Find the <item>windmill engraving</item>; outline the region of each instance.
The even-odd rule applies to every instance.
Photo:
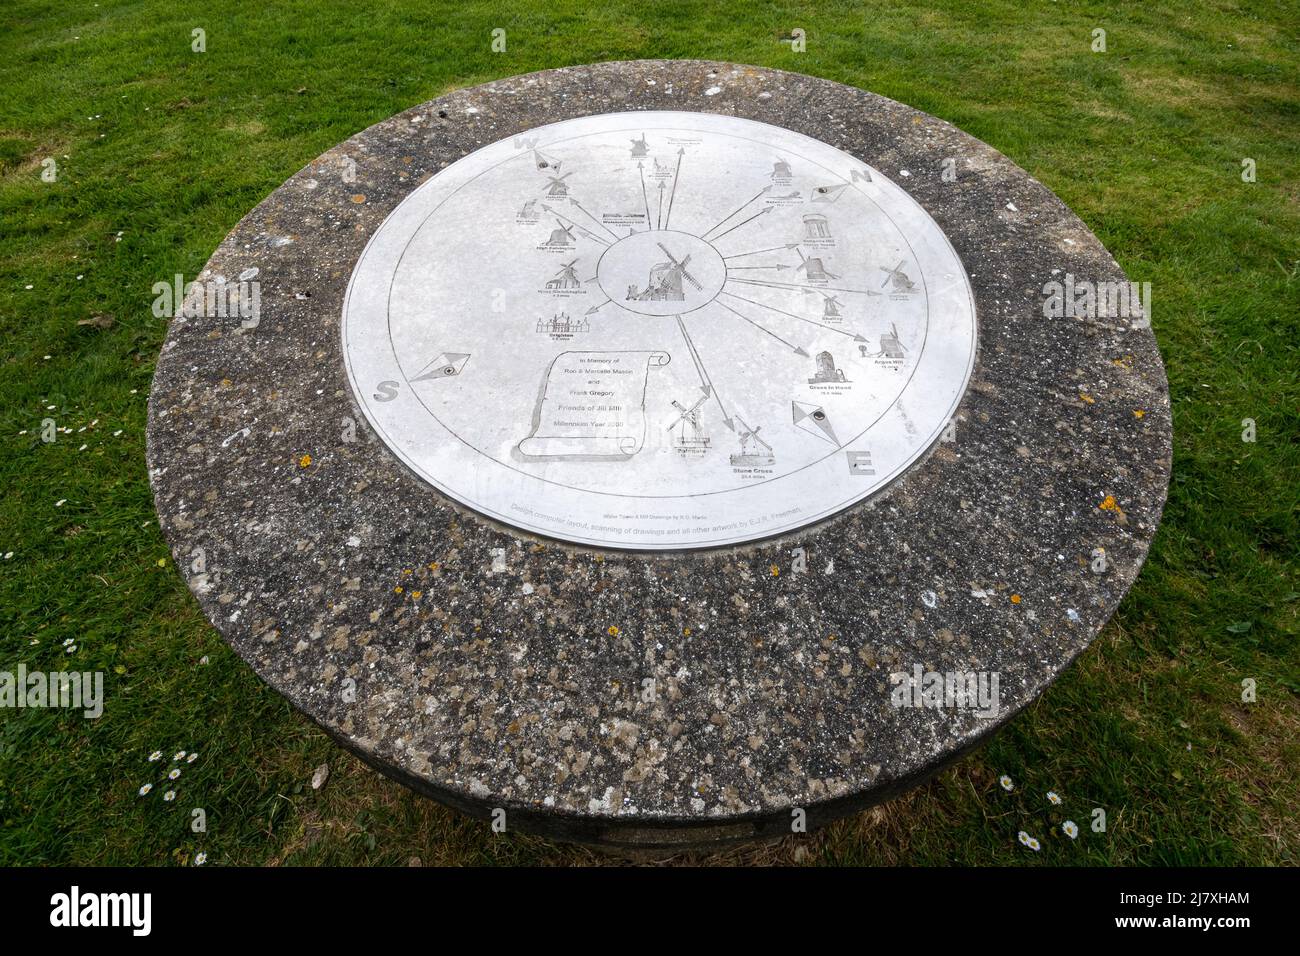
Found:
[[[573,289],[580,288],[582,284],[581,280],[576,276],[575,266],[578,259],[574,259],[563,265],[559,273],[546,283],[546,289],[550,290],[561,289]]]
[[[905,260],[901,260],[896,267],[890,268],[881,267],[881,271],[886,272],[887,276],[881,287],[883,288],[892,282],[892,292],[900,294],[916,292],[916,286],[902,269]]]
[[[551,231],[550,236],[544,245],[551,247],[568,247],[574,245],[573,227],[565,225],[562,221],[556,218],[556,223],[558,228]]]
[[[823,319],[837,319],[843,318],[840,309],[843,304],[839,300],[838,296],[828,295],[821,293],[824,299],[824,306]]]
[[[730,463],[736,467],[753,466],[769,466],[775,464],[775,457],[771,445],[758,436],[759,428],[751,428],[737,415],[735,421],[741,427],[737,428],[740,445],[740,452],[730,456]]]
[[[674,450],[684,457],[703,455],[710,445],[710,438],[705,434],[700,422],[700,408],[709,400],[707,396],[702,396],[689,408],[674,400],[670,404],[681,413],[667,428],[673,435],[672,443]]]
[[[826,270],[821,257],[805,257],[801,249],[795,248],[802,262],[796,268],[796,272],[803,270],[810,281],[824,281],[829,278],[838,280],[839,276]]]
[[[554,198],[567,198],[568,194],[568,185],[563,181],[573,174],[571,172],[558,176],[552,175],[548,177],[549,183],[547,189],[547,196]]]

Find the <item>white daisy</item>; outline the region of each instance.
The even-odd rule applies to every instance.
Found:
[[[181,774],[180,768],[175,768],[170,771],[168,775],[168,779],[173,780],[177,779]]]
[[[138,795],[143,796],[147,795],[153,788],[153,783],[147,783],[138,790]]]
[[[155,762],[159,760],[162,755],[162,751],[156,750],[147,758],[151,762]]]
[[[186,757],[187,752],[183,750],[175,754],[172,759],[174,761],[178,761]]]
[[[165,802],[171,802],[175,799],[176,795],[176,790],[169,790],[164,793],[163,798]]]
[[[1053,791],[1048,791],[1046,795],[1049,802],[1053,805],[1060,805],[1062,801],[1058,794]]]
[[[1079,831],[1074,821],[1070,820],[1066,820],[1062,825],[1062,829],[1065,834],[1072,839],[1076,839]]]
[[[1003,789],[1009,792],[1013,790],[1014,786],[1011,778],[1007,775],[1003,775],[999,778],[999,782]]]
[[[191,763],[195,761],[198,757],[197,751],[189,754],[186,759],[186,763]]]
[[[200,852],[195,856],[194,865],[201,866],[205,864],[207,860],[207,856],[206,852]]]
[[[1024,842],[1027,847],[1037,852],[1041,848],[1038,840],[1032,837],[1028,837]]]

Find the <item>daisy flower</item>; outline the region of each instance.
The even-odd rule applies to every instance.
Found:
[[[1077,824],[1071,820],[1066,820],[1062,825],[1062,830],[1069,838],[1073,839],[1077,838],[1078,832]]]
[[[1003,775],[999,778],[999,782],[1003,789],[1009,792],[1013,790],[1014,786],[1011,778],[1007,775]]]
[[[181,774],[180,768],[175,768],[170,771],[168,775],[168,779],[173,780],[177,779]]]
[[[197,752],[193,752],[188,755],[186,759],[186,763],[191,763],[195,761],[198,757]]]
[[[1060,805],[1062,801],[1058,794],[1053,791],[1048,791],[1046,795],[1049,802],[1053,805]]]
[[[1031,837],[1027,837],[1023,844],[1036,852],[1040,850],[1040,842],[1035,838]]]
[[[163,798],[165,802],[171,802],[175,799],[176,795],[176,790],[169,790],[164,793]]]
[[[147,758],[151,762],[156,762],[161,758],[162,754],[161,750],[156,750]]]
[[[200,852],[195,856],[194,865],[201,866],[205,864],[207,860],[207,854],[204,852]]]
[[[172,759],[174,761],[178,761],[186,757],[187,753],[183,750],[175,754]]]
[[[147,795],[153,788],[153,783],[147,783],[138,790],[138,794],[141,796]]]

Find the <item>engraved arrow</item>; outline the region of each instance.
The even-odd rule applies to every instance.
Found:
[[[797,242],[784,245],[756,251],[737,254],[721,257],[725,260],[750,256],[774,251],[794,249],[798,247],[800,243]]]
[[[669,207],[667,215],[665,218],[663,228],[667,229],[675,196],[675,191],[680,172],[680,169],[685,150],[681,146],[678,153],[678,160],[674,176],[672,191],[670,195]]]
[[[612,237],[616,240],[621,238],[611,230],[602,222],[597,219],[575,200],[571,200],[574,206],[583,212],[590,219],[606,231]]]
[[[771,185],[763,187],[757,194],[737,208],[704,233],[699,237],[703,239],[714,230],[721,226],[771,189]]]
[[[721,294],[727,295],[740,300],[819,327],[826,330],[850,337],[859,342],[866,342],[869,340],[857,333],[827,325],[797,314],[787,312],[762,302],[745,298],[723,290]]]
[[[733,278],[729,276],[727,280],[740,283],[759,286],[809,292],[820,291],[838,291],[868,295],[880,295],[881,293],[871,290],[862,290],[839,287],[804,285],[761,280],[738,278]]]
[[[678,315],[676,319],[702,382],[701,389],[706,398],[713,397],[722,411],[724,423],[729,430],[735,431],[734,421],[728,414],[726,409],[712,384],[711,380],[699,356],[696,348],[687,331],[682,317]]]
[[[711,242],[717,242],[726,235],[738,229],[771,211],[771,207],[769,207],[741,222],[716,236]]]
[[[559,213],[544,203],[542,208],[551,214],[569,223],[581,232],[584,236],[607,246],[611,245],[606,240],[590,232],[587,228],[582,226],[575,221]]]
[[[643,194],[643,199],[645,206],[647,229],[649,232],[649,219],[648,196],[647,198],[644,176],[644,167],[642,162],[639,160],[637,165],[640,172],[641,186]]]
[[[769,330],[753,320],[745,316],[719,300],[713,300],[719,305],[766,334],[776,339],[796,353],[804,357],[810,357],[810,353],[801,347],[787,341]]]

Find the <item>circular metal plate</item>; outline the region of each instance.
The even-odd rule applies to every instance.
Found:
[[[975,312],[966,272],[946,237],[923,208],[878,170],[831,146],[779,127],[734,117],[682,112],[608,113],[534,128],[473,152],[413,190],[374,234],[352,276],[343,312],[343,345],[354,395],[387,446],[430,484],[480,513],[532,532],[590,545],[643,549],[674,549],[739,543],[809,525],[863,499],[898,475],[943,433],[965,389],[975,356]]]

